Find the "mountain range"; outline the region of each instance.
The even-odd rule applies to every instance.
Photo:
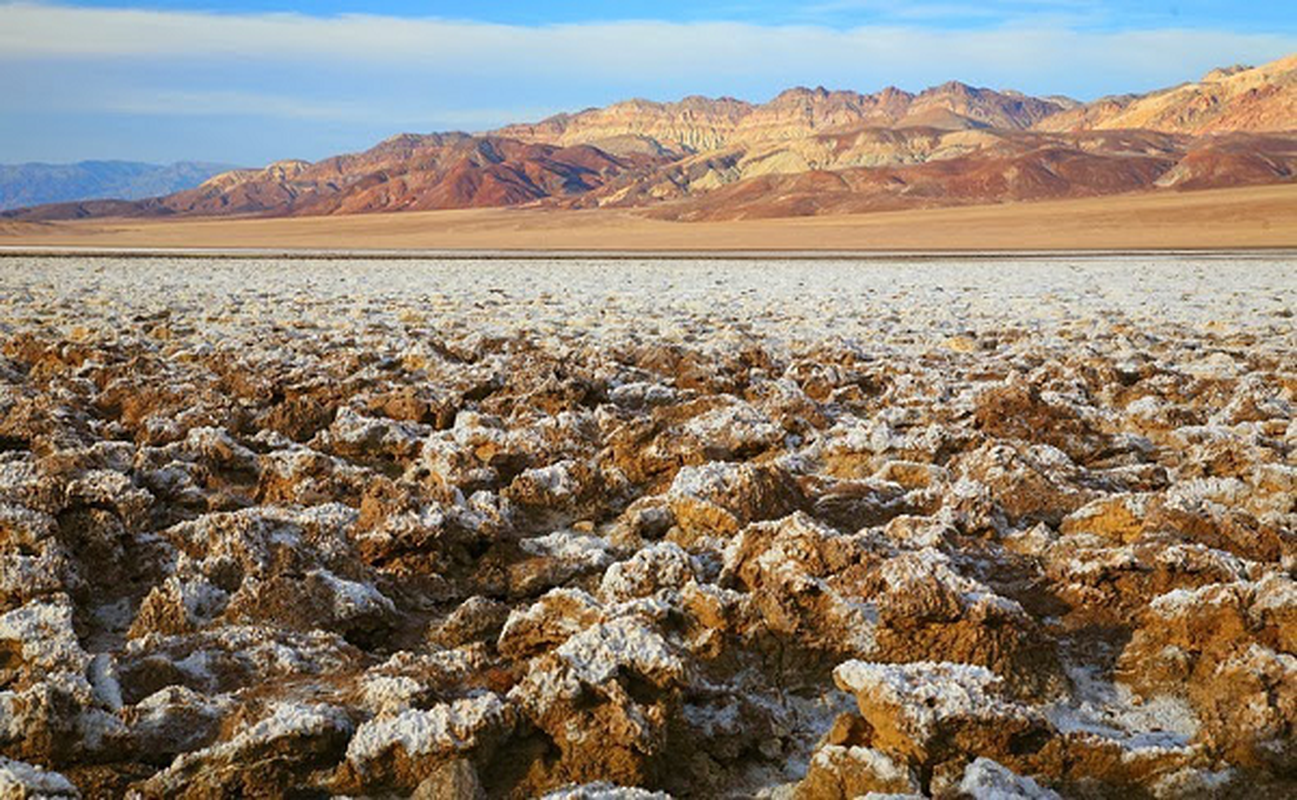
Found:
[[[184,190],[145,199],[98,200],[48,205],[5,213],[10,218],[32,220],[119,217],[264,215],[294,216],[530,205],[559,208],[632,207],[657,218],[679,220],[735,219],[1096,196],[1148,190],[1188,190],[1291,181],[1297,172],[1297,54],[1262,66],[1216,69],[1197,81],[1150,93],[1102,98],[1090,103],[947,83],[916,94],[891,87],[873,94],[798,87],[759,105],[732,98],[689,97],[668,104],[637,99],[484,133],[400,134],[360,153],[341,155],[313,163],[288,159],[258,170],[230,170]]]
[[[0,165],[0,210],[20,208],[42,204],[101,198],[140,199],[173,193],[195,187],[215,175],[232,170],[232,165],[195,162],[180,162],[164,165],[125,161],[83,161],[75,164],[32,163]]]

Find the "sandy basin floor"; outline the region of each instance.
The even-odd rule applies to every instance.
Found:
[[[116,247],[346,249],[609,250],[673,251],[706,250],[912,250],[1103,250],[1268,248],[1297,246],[1297,183],[1192,192],[1170,191],[1067,200],[723,222],[679,223],[649,219],[636,212],[605,209],[573,211],[538,208],[483,209],[291,218],[207,218],[96,220],[53,223],[0,222],[0,247],[76,246],[94,248]]]

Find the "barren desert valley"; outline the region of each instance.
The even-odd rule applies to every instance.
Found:
[[[315,798],[455,800],[1140,800],[1297,798],[1297,55],[1297,19],[1280,3],[949,2],[523,4],[87,2],[0,3],[0,213],[0,800]],[[809,76],[862,90],[796,86]],[[1034,93],[979,85],[1004,78]]]

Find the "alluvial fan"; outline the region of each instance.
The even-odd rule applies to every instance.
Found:
[[[874,792],[931,797],[1283,796],[1297,791],[1297,276],[1291,257],[1136,257],[909,260],[334,260],[2,258],[0,269],[0,795],[20,797],[352,796],[622,798],[692,797],[851,798]]]

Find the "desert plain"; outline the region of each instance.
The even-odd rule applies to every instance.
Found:
[[[335,216],[99,219],[50,222],[0,221],[0,249],[111,248],[328,250],[629,251],[936,251],[1217,249],[1297,247],[1297,185],[1286,183],[1266,186],[1194,191],[1158,191],[1090,198],[800,217],[698,222],[655,220],[636,210],[602,209],[581,210],[517,207]]]
[[[0,3],[0,74],[6,75],[0,173],[0,800],[283,798],[381,800],[1141,800],[1297,798],[1297,17],[1283,4],[1139,3],[418,3],[135,3]]]

